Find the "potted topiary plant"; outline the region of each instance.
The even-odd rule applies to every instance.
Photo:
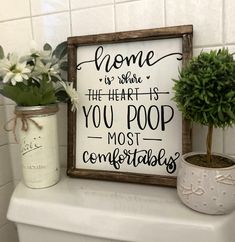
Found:
[[[235,62],[233,59],[233,55],[229,53],[228,49],[223,48],[218,50],[213,50],[208,53],[202,52],[196,57],[195,57],[180,71],[178,80],[174,80],[175,84],[173,88],[175,92],[174,100],[185,118],[209,127],[206,142],[206,153],[190,153],[182,155],[180,166],[177,179],[177,191],[180,198],[185,205],[197,211],[209,214],[223,214],[228,213],[235,208],[235,159],[225,155],[212,153],[212,140],[213,128],[224,128],[232,125],[235,121]]]

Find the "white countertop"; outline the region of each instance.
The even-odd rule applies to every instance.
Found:
[[[235,242],[235,212],[228,215],[211,216],[198,213],[184,206],[179,200],[176,193],[176,189],[157,186],[152,186],[81,179],[74,179],[65,176],[64,170],[62,177],[59,183],[52,187],[44,189],[32,189],[25,187],[21,182],[16,188],[11,200],[8,212],[8,219],[17,222],[39,226],[86,235],[117,240],[143,242],[215,242]]]

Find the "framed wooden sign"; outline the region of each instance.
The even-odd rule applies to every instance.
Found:
[[[190,126],[182,117],[172,99],[173,95],[172,88],[174,83],[172,79],[178,77],[178,70],[192,57],[192,36],[193,30],[192,25],[122,32],[76,37],[68,37],[68,43],[69,81],[74,83],[80,98],[79,108],[74,114],[68,107],[68,161],[67,174],[72,177],[76,177],[117,181],[175,186],[179,159],[181,154],[191,150],[191,139]]]

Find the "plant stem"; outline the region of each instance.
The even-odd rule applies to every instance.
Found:
[[[207,140],[207,162],[210,163],[212,159],[211,157],[212,149],[212,143],[213,129],[213,125],[209,125],[208,127]]]

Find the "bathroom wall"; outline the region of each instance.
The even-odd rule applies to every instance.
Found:
[[[3,126],[6,121],[5,116],[5,108],[4,104],[3,99],[4,98],[0,97],[0,128],[1,126],[0,133],[0,241],[3,242],[16,242],[17,240],[16,231],[15,226],[6,219],[6,214],[10,198],[11,195],[14,187],[13,182],[13,176],[11,166],[10,156],[9,149],[7,133],[3,130]]]
[[[194,55],[197,55],[202,49],[206,51],[210,49],[215,49],[224,46],[228,46],[231,51],[235,51],[235,1],[231,0],[155,0],[16,0],[0,0],[1,7],[0,10],[0,44],[5,48],[6,52],[15,50],[21,54],[28,50],[31,39],[36,40],[40,47],[45,41],[50,43],[54,46],[65,39],[70,36],[121,31],[186,24],[194,24]],[[18,146],[15,142],[12,134],[9,135],[9,143],[7,140],[7,134],[3,131],[2,126],[4,122],[4,108],[6,115],[8,121],[13,115],[14,104],[10,101],[4,98],[5,106],[1,100],[0,104],[0,192],[0,241],[12,242],[9,240],[3,240],[1,236],[10,235],[11,231],[4,217],[8,199],[12,190],[12,179],[16,185],[21,177]],[[214,137],[214,150],[220,152],[224,152],[235,156],[235,128],[230,128],[225,130],[216,130]],[[59,137],[61,161],[62,166],[66,167],[66,105],[61,105],[59,115]],[[204,149],[205,128],[194,124],[193,131],[193,150],[199,150]],[[10,160],[12,164],[13,179],[12,178],[10,168]]]

